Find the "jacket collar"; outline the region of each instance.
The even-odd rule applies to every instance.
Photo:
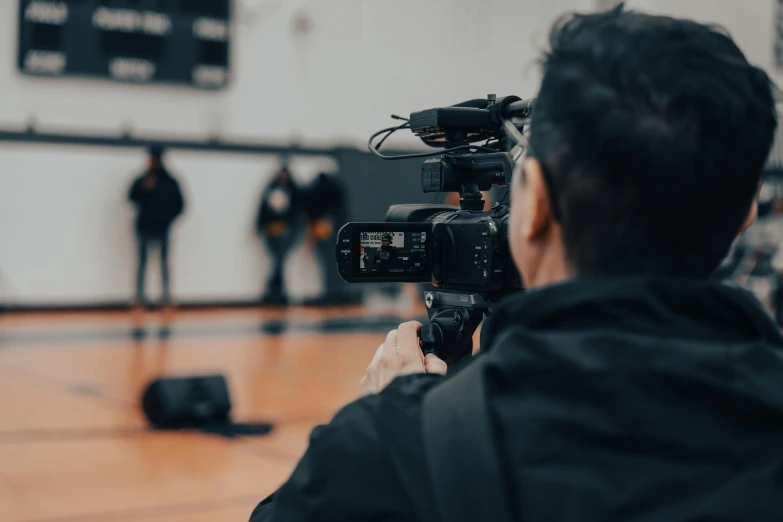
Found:
[[[763,341],[783,346],[783,337],[778,327],[756,299],[749,292],[730,285],[710,281],[664,277],[633,277],[629,278],[584,278],[551,285],[511,296],[499,305],[484,327],[482,337],[482,349],[490,348],[493,340],[504,330],[514,327],[543,331],[569,329],[623,329],[655,336],[674,335],[699,339]]]

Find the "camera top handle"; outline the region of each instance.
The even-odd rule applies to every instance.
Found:
[[[535,98],[514,101],[505,106],[503,110],[503,116],[505,119],[514,118],[526,118],[530,116],[535,103]]]

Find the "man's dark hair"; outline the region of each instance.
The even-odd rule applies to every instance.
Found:
[[[625,11],[620,8],[605,13],[565,16],[554,25],[550,35],[551,50],[543,57],[543,80],[533,113],[529,152],[542,164],[557,219],[562,227],[568,259],[574,270],[581,276],[657,274],[704,277],[710,275],[724,258],[751,208],[777,124],[772,85],[766,73],[750,64],[730,36],[721,30],[691,21]]]
[[[153,145],[148,148],[147,152],[149,157],[159,160],[161,160],[165,152],[165,150],[162,146],[158,145]]]

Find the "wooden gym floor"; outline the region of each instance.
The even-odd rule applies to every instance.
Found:
[[[313,425],[327,421],[340,406],[357,397],[358,382],[386,332],[403,320],[424,315],[421,307],[399,316],[370,314],[360,307],[328,310],[292,309],[286,311],[234,310],[176,312],[172,319],[169,339],[157,335],[162,314],[152,312],[141,318],[147,337],[136,342],[130,334],[133,322],[126,312],[9,314],[0,317],[0,522],[81,522],[126,521],[167,522],[246,521],[255,505],[286,479],[305,447]],[[236,421],[271,421],[276,427],[269,436],[232,440],[195,433],[168,433],[148,431],[137,401],[146,382],[159,375],[183,375],[215,372],[228,376]]]

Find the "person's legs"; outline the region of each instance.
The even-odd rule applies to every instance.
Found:
[[[266,235],[265,241],[269,254],[272,266],[270,274],[268,278],[264,295],[264,300],[268,301],[279,300],[282,298],[283,290],[283,266],[285,258],[283,250],[284,244],[281,236],[271,237]]]
[[[161,276],[162,290],[162,300],[164,306],[168,306],[171,300],[169,272],[168,255],[168,246],[169,242],[168,233],[164,233],[158,238],[160,251]]]
[[[272,237],[266,237],[266,241],[272,263],[272,269],[265,294],[264,300],[275,303],[283,303],[287,302],[287,297],[284,286],[284,272],[285,264],[288,254],[295,244],[296,238],[296,233],[290,226],[287,230],[278,236]]]
[[[170,288],[169,265],[168,255],[169,243],[169,239],[168,232],[165,232],[158,237],[161,269],[162,299],[162,304],[163,310],[161,327],[159,331],[159,336],[163,339],[167,339],[170,335],[170,329],[173,318],[173,312]]]
[[[137,236],[138,255],[137,260],[136,296],[136,306],[144,306],[146,303],[144,292],[148,245],[149,239],[148,234],[139,232]]]
[[[137,233],[137,263],[136,288],[134,301],[131,306],[131,316],[133,327],[131,334],[135,340],[140,341],[145,336],[145,331],[143,327],[144,319],[144,312],[143,308],[147,305],[144,293],[147,258],[148,242],[148,237],[142,233]]]

